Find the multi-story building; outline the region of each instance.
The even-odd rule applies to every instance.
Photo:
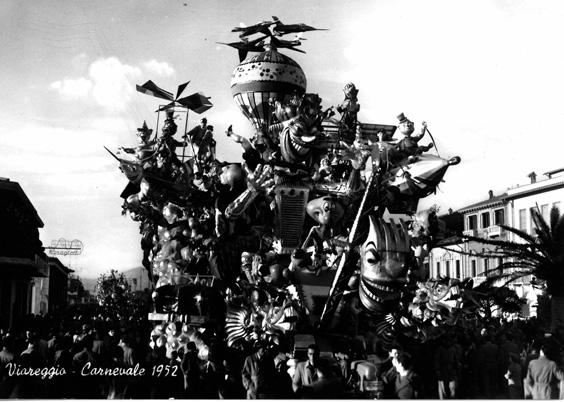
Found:
[[[37,277],[33,278],[31,313],[40,315],[57,312],[63,309],[67,304],[68,280],[69,274],[74,271],[68,268],[57,258],[49,257],[47,269],[44,277]]]
[[[43,249],[39,236],[39,231],[44,225],[33,205],[18,183],[0,177],[0,277],[0,327],[6,328],[16,326],[21,323],[25,316],[32,311],[32,298],[34,277],[45,277],[48,269],[48,261]]]
[[[531,217],[531,209],[537,208],[548,223],[551,208],[556,205],[560,210],[564,203],[564,168],[543,173],[545,177],[541,180],[537,180],[537,176],[534,172],[529,175],[530,180],[528,184],[516,186],[508,189],[504,192],[496,195],[490,190],[487,198],[457,210],[462,215],[463,225],[463,234],[471,236],[512,241],[519,241],[519,237],[513,233],[503,229],[500,225],[504,225],[522,230],[534,236],[534,224]],[[431,277],[446,276],[461,279],[471,277],[478,283],[485,278],[487,273],[501,264],[503,260],[499,258],[488,258],[483,255],[495,247],[472,241],[461,241],[460,237],[455,236],[443,242],[444,248],[436,248],[431,251],[428,260]],[[511,285],[520,296],[529,299],[533,305],[539,292],[531,286],[529,276],[515,282]]]

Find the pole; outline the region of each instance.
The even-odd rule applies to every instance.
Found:
[[[186,112],[185,126],[184,135],[184,142],[182,154],[182,163],[184,163],[185,154],[186,144],[187,131],[189,114],[189,110],[187,107]]]
[[[320,318],[320,324],[322,324],[327,313],[330,305],[342,272],[346,263],[346,261],[356,235],[356,233],[360,219],[363,214],[366,201],[371,188],[377,175],[377,168],[373,165],[371,175],[368,181],[366,189],[354,222],[348,237],[348,244],[339,262],[339,265],[329,292],[328,298],[325,304],[324,309]]]

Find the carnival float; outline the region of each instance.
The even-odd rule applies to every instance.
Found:
[[[181,97],[188,84],[179,85],[176,96],[150,81],[137,87],[139,92],[167,101],[157,111],[157,126],[154,133],[144,121],[137,132],[138,146],[110,151],[128,180],[123,193],[123,212],[139,223],[144,265],[153,284],[153,311],[148,317],[155,323],[150,342],[165,344],[170,351],[178,348],[202,328],[210,329],[225,342],[225,347],[248,351],[258,341],[274,344],[286,354],[298,353],[311,338],[329,344],[372,331],[388,348],[399,334],[424,339],[433,325],[458,319],[471,303],[463,290],[470,285],[447,279],[429,280],[425,257],[445,233],[435,210],[418,211],[419,200],[434,193],[448,169],[461,161],[455,156],[448,159],[438,156],[432,137],[425,122],[417,133],[414,122],[401,112],[394,124],[379,124],[360,120],[359,89],[352,83],[345,84],[343,103],[325,108],[320,97],[308,88],[306,75],[298,63],[281,51],[300,51],[301,39],[287,40],[284,36],[318,29],[302,24],[284,24],[276,18],[245,28],[234,28],[241,41],[225,44],[238,50],[239,60],[231,77],[231,91],[235,104],[252,124],[253,132],[238,133],[230,124],[221,141],[231,141],[241,147],[242,162],[217,161],[215,147],[217,135],[204,117],[197,127],[179,133],[174,116],[191,111],[201,115],[213,105],[203,92]]]

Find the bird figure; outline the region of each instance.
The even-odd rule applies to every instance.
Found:
[[[321,29],[313,27],[307,25],[302,23],[298,24],[284,24],[274,15],[273,18],[275,25],[273,29],[274,35],[280,36],[291,33],[297,33],[302,32],[313,31],[328,30],[326,29]]]

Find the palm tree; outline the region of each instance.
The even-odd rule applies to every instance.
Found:
[[[553,207],[550,214],[550,222],[546,222],[538,208],[531,209],[531,214],[535,228],[536,236],[532,236],[524,231],[512,227],[501,225],[504,229],[512,233],[517,237],[517,241],[511,241],[488,239],[464,235],[463,239],[494,246],[496,250],[485,252],[483,256],[488,258],[495,257],[502,258],[504,262],[485,273],[489,283],[504,281],[504,286],[518,279],[528,276],[533,276],[545,282],[547,292],[551,300],[551,331],[564,330],[564,215],[560,216],[559,208]]]

